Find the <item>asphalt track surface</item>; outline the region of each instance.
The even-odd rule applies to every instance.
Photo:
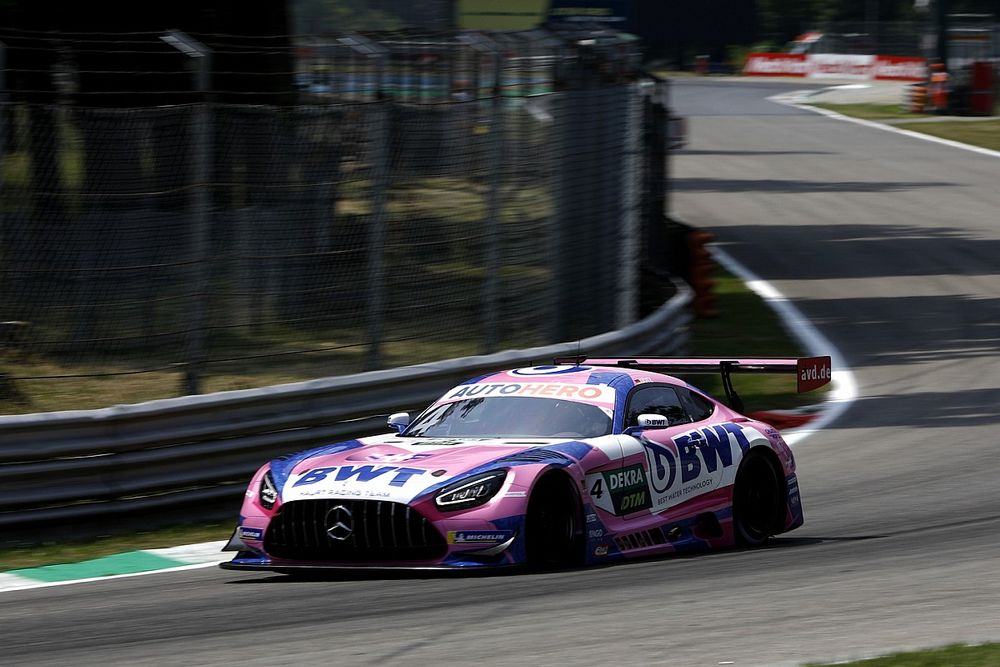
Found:
[[[304,583],[270,575],[203,569],[7,593],[0,600],[0,627],[4,628],[3,664],[93,665],[478,664],[567,664],[776,665],[866,656],[894,649],[1000,639],[1000,264],[1000,159],[916,140],[764,101],[788,85],[686,80],[675,86],[674,105],[690,118],[691,146],[676,158],[672,211],[679,219],[712,230],[727,251],[787,295],[838,348],[854,369],[860,396],[839,420],[796,446],[806,524],[764,550],[726,552],[560,573],[478,577],[352,577]]]

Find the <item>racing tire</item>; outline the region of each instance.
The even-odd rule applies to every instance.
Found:
[[[774,462],[764,453],[751,453],[741,464],[734,484],[733,499],[733,529],[737,545],[752,547],[763,545],[778,530],[785,511],[785,487],[783,478]]]
[[[572,566],[582,562],[583,546],[583,534],[579,502],[568,478],[551,475],[541,481],[530,497],[525,523],[527,566],[538,569],[554,569]]]

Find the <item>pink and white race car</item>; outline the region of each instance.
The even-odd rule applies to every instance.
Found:
[[[226,549],[239,552],[222,568],[285,571],[331,567],[476,568],[526,564],[543,567],[599,563],[616,559],[701,550],[734,545],[758,546],[771,536],[802,525],[803,516],[792,453],[775,428],[743,415],[730,375],[748,372],[795,372],[800,392],[827,384],[832,374],[829,356],[793,359],[681,359],[671,358],[557,359],[554,364],[493,373],[454,387],[412,421],[405,412],[388,417],[394,433],[343,442],[272,460],[253,476],[243,502],[239,524]],[[721,373],[729,407],[668,374]]]

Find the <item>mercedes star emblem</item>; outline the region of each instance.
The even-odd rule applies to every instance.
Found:
[[[331,508],[327,513],[325,519],[326,531],[329,537],[335,540],[342,541],[347,539],[353,532],[353,518],[352,514],[348,508],[342,505],[338,505]]]

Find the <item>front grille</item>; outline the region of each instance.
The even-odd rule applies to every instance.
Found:
[[[407,505],[388,501],[323,499],[293,501],[283,505],[266,530],[264,550],[272,556],[285,559],[328,562],[409,561],[435,560],[443,557],[447,549],[445,540],[427,519]],[[341,539],[332,538],[328,531],[337,522],[345,524],[330,531]]]

